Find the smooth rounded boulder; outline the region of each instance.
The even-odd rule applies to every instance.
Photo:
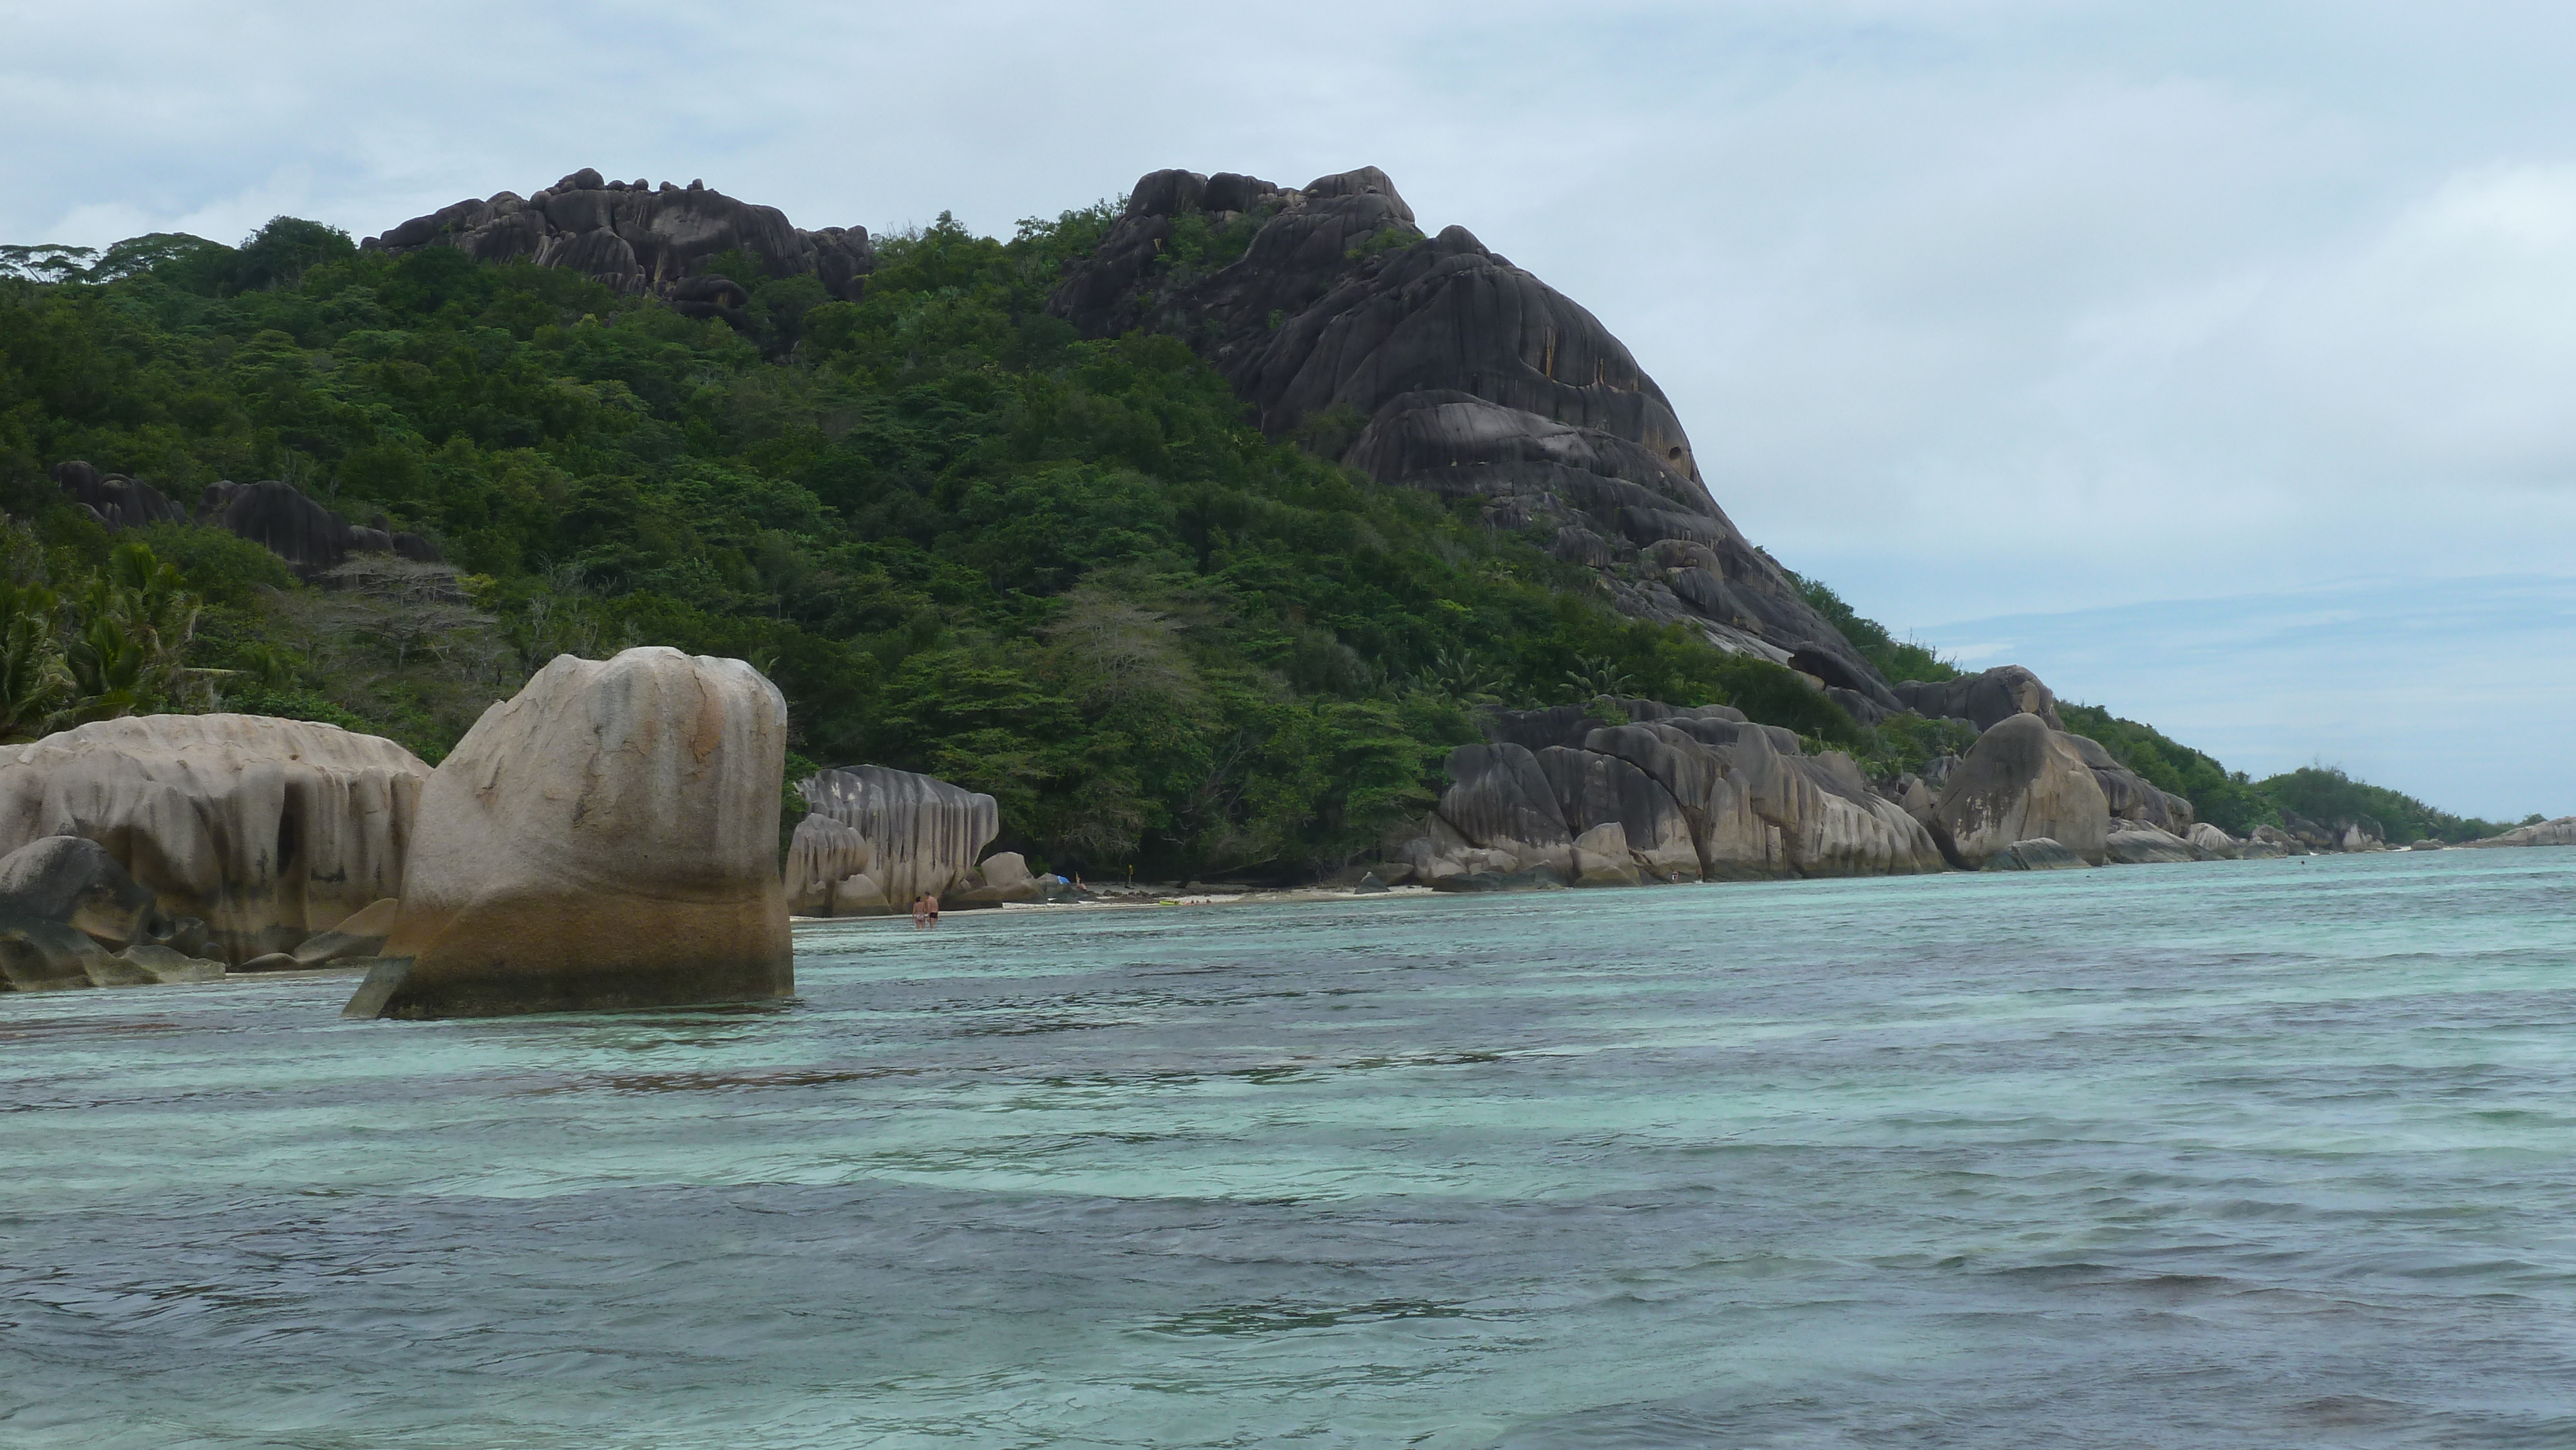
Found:
[[[2024,841],[2045,837],[2086,863],[2097,866],[2104,861],[2110,816],[2105,794],[2080,752],[2038,715],[2012,714],[1986,730],[1966,757],[1950,773],[1933,816],[1959,864],[1975,870]]]
[[[408,875],[381,961],[348,1006],[348,1015],[424,1018],[742,1002],[787,997],[794,991],[789,917],[778,869],[778,826],[787,719],[783,696],[748,663],[647,646],[599,662],[559,655],[510,701],[490,707],[424,788]]]

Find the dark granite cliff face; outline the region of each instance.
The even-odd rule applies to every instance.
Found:
[[[1685,432],[1661,390],[1596,317],[1454,226],[1427,237],[1383,171],[1367,167],[1290,189],[1241,175],[1160,171],[1142,178],[1095,256],[1068,272],[1049,308],[1093,337],[1144,329],[1183,336],[1231,381],[1272,436],[1300,435],[1377,479],[1480,500],[1497,525],[1551,527],[1558,556],[1594,568],[1622,610],[1644,618],[1686,622],[1725,648],[1762,655],[1813,674],[1862,711],[1900,708],[1874,670],[1722,512],[1704,483]],[[1179,236],[1238,235],[1253,230],[1239,258],[1212,271],[1174,263]]]
[[[814,274],[834,296],[855,301],[874,260],[865,228],[798,229],[776,208],[746,204],[692,182],[686,187],[606,180],[587,167],[524,199],[507,191],[485,200],[467,199],[364,240],[363,248],[397,254],[437,245],[454,246],[487,263],[526,258],[540,265],[576,269],[625,293],[661,295],[695,316],[720,316],[748,301],[739,281],[705,274],[705,259],[738,247],[759,257],[773,276]]]

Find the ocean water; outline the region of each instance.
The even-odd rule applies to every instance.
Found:
[[[767,1009],[420,1024],[339,1021],[349,975],[0,999],[0,1446],[51,1447],[1371,1447],[2567,1446],[2576,1443],[2576,849],[1310,905],[957,914],[935,931],[853,922],[799,931],[800,1001]]]

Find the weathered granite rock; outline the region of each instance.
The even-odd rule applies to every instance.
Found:
[[[75,460],[57,464],[53,475],[64,493],[112,531],[160,522],[186,522],[187,511],[157,489],[120,474],[102,474],[89,463]]]
[[[139,974],[151,984],[174,984],[220,980],[225,974],[224,964],[218,961],[193,956],[171,947],[149,943],[138,943],[116,954],[113,960],[126,971]]]
[[[1642,879],[1658,882],[1699,879],[1700,865],[1690,819],[1669,790],[1627,760],[1600,752],[1550,745],[1536,751],[1535,758],[1560,806],[1567,828],[1581,836],[1609,826],[1619,826],[1621,841]]]
[[[1371,166],[1287,189],[1249,176],[1160,171],[1138,180],[1123,214],[1090,258],[1070,268],[1048,307],[1093,337],[1157,331],[1188,339],[1236,389],[1271,436],[1295,436],[1376,478],[1475,501],[1498,527],[1552,526],[1561,555],[1594,568],[1619,609],[1644,618],[1684,622],[1727,647],[1778,661],[1893,709],[1885,684],[1833,626],[1810,608],[1782,569],[1747,541],[1706,489],[1686,434],[1660,389],[1596,317],[1454,226],[1427,237],[1385,173]],[[1184,225],[1250,234],[1239,260],[1211,272],[1173,264],[1165,246]]]
[[[2514,828],[2497,836],[2459,843],[2467,847],[2490,848],[2566,845],[2576,845],[2576,815]]]
[[[224,480],[208,485],[201,495],[194,520],[201,525],[221,528],[269,549],[307,581],[314,581],[359,553],[390,553],[420,563],[443,563],[440,549],[420,535],[372,526],[356,526],[285,481],[270,480],[246,484]]]
[[[792,945],[776,854],[787,717],[779,690],[746,663],[647,646],[599,662],[559,655],[509,701],[490,707],[427,782],[400,905],[383,957],[347,1010],[359,1016],[440,1017],[751,1001],[793,994]]]
[[[400,893],[415,809],[430,768],[393,742],[308,722],[218,714],[129,717],[88,724],[12,750],[0,762],[0,850],[12,851],[42,836],[76,835],[95,841],[156,898],[159,911],[177,927],[187,917],[201,921],[210,942],[169,940],[183,949],[236,962],[292,947],[377,900]]]
[[[2240,849],[2242,855],[2248,858],[2266,857],[2304,856],[2312,853],[2312,848],[2297,837],[2279,827],[2266,824],[2257,826],[2249,838]]]
[[[2213,858],[2233,859],[2241,855],[2244,843],[2231,836],[2223,829],[2213,824],[2203,822],[2192,825],[2186,839]]]
[[[2108,862],[2127,865],[2175,863],[2210,859],[2210,855],[2191,842],[2149,823],[2114,818],[2105,839],[2105,855]]]
[[[800,820],[792,836],[784,870],[784,893],[792,914],[812,917],[844,914],[833,910],[833,894],[838,883],[868,871],[874,856],[865,837],[850,825],[828,816],[809,814]]]
[[[992,797],[923,775],[871,764],[820,771],[799,786],[811,810],[807,820],[823,817],[853,828],[866,843],[870,859],[868,870],[890,902],[905,910],[922,893],[944,896],[968,872],[999,831],[998,808]]]
[[[1984,730],[2015,714],[2035,714],[2053,731],[2063,731],[2064,725],[2056,710],[2053,692],[2031,671],[2015,664],[1991,668],[1979,674],[1940,682],[1901,682],[1890,687],[1897,703],[1927,717],[1964,719]]]
[[[1989,728],[1950,776],[1934,814],[1951,856],[1972,870],[2021,841],[2047,837],[2092,865],[2104,860],[2109,818],[2107,802],[2093,773],[2064,733],[2051,729],[2038,714],[2013,713]]]
[[[40,838],[0,858],[0,917],[26,917],[61,923],[81,931],[112,952],[165,933],[152,932],[160,916],[154,894],[133,879],[104,847],[81,836],[59,835]]]
[[[957,893],[955,904],[963,906],[997,906],[1006,903],[1036,901],[1043,895],[1043,889],[1028,869],[1023,856],[1016,852],[1001,852],[985,859],[976,869],[978,884]],[[943,897],[943,907],[952,903]]]
[[[314,968],[352,959],[378,956],[398,915],[399,901],[393,897],[375,902],[328,930],[309,938],[287,954],[299,968]]]
[[[857,301],[873,263],[872,245],[864,227],[799,230],[774,208],[743,203],[693,181],[688,187],[609,181],[587,167],[526,198],[505,191],[486,200],[467,199],[364,240],[361,247],[399,255],[429,246],[453,246],[487,263],[525,258],[539,265],[579,271],[623,293],[670,296],[705,272],[709,258],[736,248],[755,256],[770,276],[813,275],[838,299]],[[702,291],[684,300],[721,307],[726,304]]]
[[[90,987],[116,975],[106,952],[88,935],[64,923],[27,917],[0,918],[0,990],[26,992]]]
[[[2102,787],[2112,819],[2142,822],[2178,836],[2188,832],[2195,819],[2196,811],[2189,799],[2162,791],[2124,765],[2104,747],[2089,738],[2069,733],[2065,738],[2094,773],[2098,785]]]
[[[1424,881],[1484,876],[1465,887],[1494,890],[1499,879],[1536,870],[1569,877],[1577,884],[1627,882],[1629,873],[1572,856],[1573,839],[1615,826],[1638,881],[1876,874],[1944,869],[1938,847],[1920,823],[1873,791],[1848,755],[1804,757],[1794,732],[1750,723],[1727,706],[1679,710],[1650,701],[1620,701],[1629,724],[1602,724],[1583,707],[1487,712],[1482,722],[1492,745],[1461,747],[1450,760],[1453,785],[1435,814],[1433,829],[1406,851]]]
[[[867,917],[899,914],[908,908],[908,904],[891,901],[880,884],[871,875],[860,873],[845,877],[831,887],[826,914],[835,917]]]
[[[1564,876],[1572,876],[1572,834],[1547,778],[1530,750],[1518,745],[1461,745],[1451,751],[1446,767],[1451,783],[1435,809],[1470,844],[1511,855],[1515,860],[1514,872],[1545,868]]]
[[[2046,837],[2014,842],[1986,859],[1983,869],[1993,871],[2041,871],[2084,869],[2093,864],[2055,840]]]
[[[1620,823],[1612,820],[1586,830],[1574,838],[1571,849],[1573,875],[1572,884],[1578,887],[1632,886],[1642,884],[1643,878]]]

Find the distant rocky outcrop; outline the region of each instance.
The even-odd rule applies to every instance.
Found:
[[[351,1016],[439,1017],[737,1002],[792,995],[792,947],[776,861],[787,708],[775,686],[744,662],[645,646],[600,662],[559,655],[509,701],[492,706],[427,781],[399,906],[379,962],[346,1010]]]
[[[88,462],[75,460],[57,464],[53,475],[64,493],[112,531],[155,523],[188,521],[188,512],[157,489],[119,473],[102,474]]]
[[[361,247],[397,255],[433,246],[454,247],[483,262],[525,261],[581,272],[623,293],[666,297],[681,311],[738,322],[749,297],[743,286],[763,279],[708,276],[705,263],[716,255],[738,249],[756,258],[769,276],[813,275],[833,297],[856,301],[873,266],[873,247],[864,227],[799,230],[776,208],[740,202],[693,181],[686,186],[608,180],[586,167],[525,198],[506,191],[483,200],[463,200],[364,240]]]
[[[1524,886],[1593,886],[1794,876],[1896,874],[1943,869],[1931,836],[1902,807],[1872,792],[1848,755],[1805,756],[1792,733],[1747,722],[1730,706],[1675,708],[1642,699],[1614,702],[1628,723],[1604,722],[1581,707],[1486,713],[1487,744],[1459,746],[1446,763],[1450,784],[1420,834],[1397,853],[1416,879],[1441,890],[1488,890]]]
[[[1272,436],[1295,435],[1371,477],[1477,501],[1496,525],[1550,531],[1559,557],[1594,568],[1623,612],[1691,625],[1724,647],[1790,665],[1887,710],[1898,706],[1877,673],[1802,597],[1785,571],[1744,537],[1711,496],[1674,409],[1628,350],[1591,314],[1455,225],[1427,236],[1387,176],[1372,166],[1288,188],[1242,174],[1159,171],[1137,181],[1125,210],[1091,258],[1070,268],[1048,307],[1093,337],[1144,329],[1186,338],[1234,385]],[[1183,230],[1221,233],[1253,229],[1239,259],[1209,272],[1173,265],[1167,251]]]
[[[2111,816],[2103,790],[2071,738],[2035,714],[2012,714],[1987,729],[1958,767],[1951,771],[1933,814],[1948,855],[1960,865],[1974,870],[2023,841],[2046,837],[2092,866],[2104,863]]]
[[[398,744],[326,725],[239,714],[129,717],[87,724],[20,747],[0,747],[0,851],[14,851],[51,835],[89,839],[149,893],[162,917],[203,923],[205,953],[236,963],[286,951],[401,888],[417,803],[430,769]]]
[[[286,482],[271,480],[247,484],[223,481],[208,485],[201,495],[195,521],[221,528],[266,547],[308,581],[320,576],[357,553],[389,553],[421,563],[443,563],[442,551],[421,535],[391,530],[380,514],[370,525],[355,525]]]
[[[159,522],[189,522],[222,529],[268,548],[307,581],[318,579],[356,554],[386,553],[421,563],[443,564],[443,553],[420,534],[393,530],[381,513],[368,524],[355,525],[285,481],[271,480],[247,484],[221,480],[202,489],[193,515],[158,490],[119,474],[102,475],[86,461],[73,460],[56,465],[55,476],[64,493],[112,531]]]
[[[825,855],[818,844],[829,826],[815,825],[817,845],[800,858],[792,842],[786,890],[800,908],[821,903],[845,877],[823,878],[849,859],[862,859],[866,881],[857,892],[873,889],[886,911],[904,912],[923,893],[943,897],[976,867],[984,849],[1000,831],[998,808],[993,798],[922,774],[873,765],[859,765],[821,771],[798,786],[811,812],[798,829],[801,837],[808,823],[823,822],[856,836],[855,854]],[[835,908],[829,915],[859,914]]]
[[[2460,843],[2465,846],[2479,848],[2576,845],[2576,815],[2519,827],[2496,836]]]

